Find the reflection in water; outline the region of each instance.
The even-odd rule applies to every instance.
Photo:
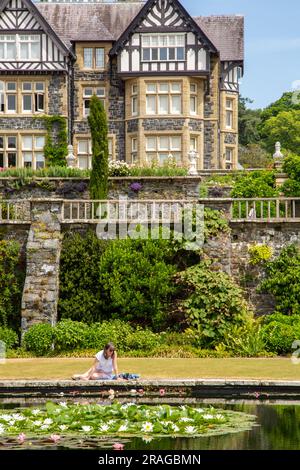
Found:
[[[211,402],[214,407],[243,412],[257,416],[257,424],[249,431],[240,432],[223,435],[194,438],[173,438],[169,437],[156,439],[146,442],[142,438],[122,439],[118,438],[118,442],[124,443],[126,450],[241,450],[300,450],[300,402],[280,404],[272,403],[241,403],[231,404],[218,403]],[[32,448],[47,448],[48,444],[52,448],[63,449],[86,448],[111,449],[115,439],[91,439],[80,441],[76,437],[62,439],[57,446],[41,440],[32,440]],[[16,439],[1,439],[0,448],[16,448]],[[208,403],[198,400],[197,406],[208,407]],[[12,407],[6,403],[5,408]],[[18,407],[15,403],[12,408]]]

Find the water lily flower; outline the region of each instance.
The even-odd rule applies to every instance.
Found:
[[[119,451],[124,449],[124,445],[120,443],[116,443],[113,445],[113,449]]]
[[[108,391],[109,395],[115,395],[115,391],[112,389],[111,389]]]
[[[68,406],[66,402],[60,402],[59,405],[64,408],[67,408]]]
[[[197,431],[195,427],[191,426],[187,426],[185,429],[185,433],[190,434],[195,434]]]
[[[261,395],[257,392],[255,392],[254,395],[257,400],[260,396]]]
[[[83,431],[88,433],[89,432],[93,429],[92,428],[91,426],[82,426],[82,429]]]
[[[49,425],[45,424],[41,426],[42,431],[43,430],[47,430],[49,427]]]
[[[46,425],[50,425],[53,424],[53,420],[51,418],[47,418],[44,420],[44,424]]]
[[[107,432],[109,430],[109,426],[105,424],[103,425],[101,425],[99,429],[101,432]]]
[[[142,395],[144,394],[144,390],[143,389],[139,389],[138,392],[141,396]]]
[[[218,420],[224,420],[225,419],[223,415],[219,414],[218,414],[214,417]]]
[[[186,417],[184,417],[180,418],[180,421],[183,422],[193,422],[194,420],[190,418]]]
[[[165,394],[165,389],[160,389],[159,392],[160,396],[164,396]]]
[[[59,435],[53,434],[50,436],[50,440],[55,443],[59,442],[61,438]]]
[[[180,431],[178,430],[180,430],[178,426],[173,423],[171,427],[172,427],[172,430],[176,433]]]
[[[64,431],[68,429],[68,426],[64,425],[59,425],[59,429],[62,431]]]
[[[137,393],[138,392],[134,389],[131,389],[130,391],[131,395],[136,395]]]
[[[214,416],[210,414],[204,414],[203,417],[203,419],[208,420],[214,419]]]
[[[1,424],[0,425],[0,435],[3,434],[4,434],[5,430],[4,426]]]
[[[152,432],[153,430],[153,424],[149,422],[144,422],[146,423],[143,423],[142,427],[142,431],[145,432]]]
[[[42,426],[42,422],[40,420],[36,420],[35,422],[34,420],[32,424],[35,426]]]
[[[118,431],[119,432],[126,432],[128,430],[128,426],[124,424],[125,425],[121,425]]]
[[[41,413],[42,412],[38,409],[34,409],[33,411],[32,409],[32,414],[35,416]]]
[[[146,443],[150,443],[153,439],[152,437],[148,436],[142,436],[142,440]]]
[[[18,437],[19,443],[22,444],[24,443],[26,439],[26,435],[24,433],[20,433]]]

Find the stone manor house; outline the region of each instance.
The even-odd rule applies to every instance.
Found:
[[[108,116],[109,126],[109,158],[123,160],[130,164],[147,165],[154,160],[162,163],[172,156],[180,165],[188,165],[189,151],[194,150],[198,153],[198,169],[216,168],[231,169],[237,168],[238,148],[238,110],[239,80],[243,73],[244,47],[244,18],[240,16],[227,16],[191,17],[178,0],[118,1],[107,3],[103,1],[64,1],[0,0],[0,167],[24,167],[41,168],[46,164],[43,151],[47,130],[47,122],[44,116],[61,116],[66,119],[69,143],[73,144],[79,168],[89,168],[91,164],[91,143],[87,118],[91,97],[94,93],[102,100]]]

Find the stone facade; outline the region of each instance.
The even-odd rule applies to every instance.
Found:
[[[142,124],[145,131],[167,131],[165,130],[175,131],[182,130],[183,126],[184,126],[185,120],[183,119],[178,119],[172,118],[166,119],[160,118],[162,119],[144,119]]]

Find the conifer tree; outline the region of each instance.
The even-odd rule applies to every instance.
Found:
[[[92,168],[90,180],[90,199],[106,200],[108,195],[108,158],[109,154],[108,145],[108,129],[106,113],[102,102],[95,95],[91,98],[90,105],[90,113],[88,117],[88,122],[90,127],[92,140]]]

